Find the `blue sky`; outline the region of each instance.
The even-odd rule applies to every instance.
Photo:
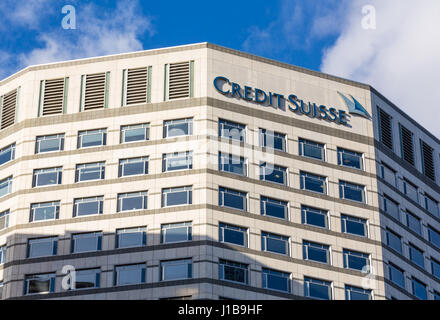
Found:
[[[440,92],[437,88],[440,78],[440,0],[424,0],[416,4],[410,0],[321,0],[183,1],[102,0],[98,1],[60,0],[28,0],[24,2],[0,0],[0,15],[3,19],[0,29],[0,80],[29,65],[185,44],[206,41],[304,67],[371,84],[439,138],[440,131],[438,127]],[[68,4],[74,6],[76,11],[76,29],[66,30],[60,26],[64,16],[61,12],[62,7]],[[361,27],[365,14],[361,11],[367,5],[374,7],[376,28],[367,30]]]

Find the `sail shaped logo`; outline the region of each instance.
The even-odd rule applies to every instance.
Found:
[[[338,93],[343,99],[346,104],[350,114],[356,114],[368,119],[371,119],[371,117],[367,110],[351,95],[348,95],[352,98],[350,99],[345,96],[345,95],[338,91]]]

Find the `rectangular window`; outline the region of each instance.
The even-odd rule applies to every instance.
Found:
[[[331,300],[332,298],[332,283],[328,281],[306,277],[304,277],[304,294],[306,297],[323,300]]]
[[[0,265],[4,264],[6,262],[7,252],[7,248],[6,244],[0,247]]]
[[[406,213],[406,224],[408,228],[420,235],[422,234],[422,230],[421,221],[418,217],[408,211]]]
[[[410,243],[408,244],[409,250],[409,254],[410,260],[419,266],[423,268],[425,268],[424,259],[424,254],[422,250],[414,246],[414,245]]]
[[[394,187],[397,187],[397,180],[396,171],[392,169],[388,166],[382,163],[380,166],[380,174],[381,178]]]
[[[243,157],[237,156],[230,154],[219,152],[219,171],[229,172],[243,176],[247,176],[247,160]]]
[[[147,191],[142,191],[144,192],[138,192],[126,193],[118,194],[117,205],[117,212],[129,211],[136,210],[140,210],[147,209]]]
[[[339,183],[339,188],[340,198],[364,203],[366,202],[365,191],[365,186],[355,184],[340,180]]]
[[[393,134],[392,117],[387,113],[380,108],[378,107],[379,133],[379,141],[390,150],[393,150]]]
[[[57,248],[58,238],[56,237],[50,237],[46,238],[30,239],[28,240],[27,253],[27,258],[31,258],[51,256],[55,256],[57,253]]]
[[[146,245],[147,239],[146,227],[136,227],[132,228],[128,228],[120,229],[116,230],[116,243],[115,248],[121,248],[138,247]]]
[[[248,282],[248,271],[249,265],[221,259],[219,261],[219,279],[238,283],[247,284]]]
[[[348,285],[345,285],[345,294],[346,300],[372,300],[372,294],[371,290],[352,286]]]
[[[192,259],[178,259],[180,260],[162,261],[161,264],[161,276],[160,280],[162,281],[173,280],[188,279],[192,278]]]
[[[436,278],[440,279],[440,262],[435,259],[431,257],[431,272]]]
[[[149,132],[150,126],[147,122],[143,124],[131,125],[125,125],[120,127],[120,143],[127,143],[132,142],[149,140]]]
[[[0,197],[2,197],[12,192],[12,176],[9,177],[2,180],[0,180]]]
[[[182,187],[166,188],[162,189],[162,207],[165,207],[181,205],[187,205],[192,204],[192,187],[190,186],[186,186]]]
[[[440,248],[440,232],[439,232],[435,229],[432,226],[428,225],[428,238],[430,242],[438,248]]]
[[[96,196],[98,197],[93,197],[74,199],[73,213],[73,217],[100,214],[104,213],[103,212],[103,196]]]
[[[424,199],[425,209],[433,215],[437,217],[439,217],[439,206],[438,201],[437,201],[430,196],[425,193],[424,195]]]
[[[434,149],[425,142],[424,141],[420,139],[421,152],[422,164],[422,171],[424,175],[433,181],[435,181],[436,173],[435,175],[434,156]]]
[[[403,253],[402,246],[402,237],[394,232],[387,228],[386,231],[386,237],[387,245],[393,249],[401,254]]]
[[[188,241],[192,240],[192,222],[181,222],[183,223],[161,224],[161,243],[170,243]]]
[[[386,195],[384,195],[383,198],[383,208],[382,208],[386,213],[390,215],[395,219],[399,221],[400,221],[400,215],[399,204]]]
[[[369,254],[359,252],[350,250],[348,249],[343,249],[343,256],[344,268],[362,271],[365,272],[369,272],[370,261]]]
[[[265,162],[261,162],[259,167],[260,169],[260,180],[272,182],[284,185],[287,185],[287,168],[272,164],[269,164]]]
[[[316,192],[323,194],[327,194],[327,178],[322,176],[316,175],[306,172],[300,171],[300,187],[302,190],[306,190]]]
[[[43,274],[29,275],[25,276],[25,282],[24,295],[37,294],[45,294],[54,292],[55,286],[55,279],[56,277],[54,272],[49,274]]]
[[[233,225],[223,223],[219,223],[219,241],[222,242],[229,243],[246,247],[248,246],[248,229],[244,227]]]
[[[121,159],[119,161],[119,165],[118,176],[121,177],[136,175],[139,175],[148,174],[148,162],[149,158],[147,157],[137,157],[139,158],[135,158]]]
[[[87,252],[100,251],[102,248],[102,232],[92,232],[90,233],[72,234],[71,245],[71,253],[78,253]]]
[[[306,206],[301,206],[302,221],[302,225],[303,224],[324,228],[327,229],[329,228],[328,217],[328,211],[326,210],[319,209]]]
[[[36,154],[50,152],[63,151],[64,149],[64,145],[65,135],[63,134],[54,134],[56,135],[37,136],[36,139],[35,152]]]
[[[331,264],[330,257],[330,246],[318,243],[308,241],[304,240],[303,243],[303,259],[305,260],[318,262],[327,264]]]
[[[55,201],[53,202],[47,202],[43,203],[31,204],[30,211],[30,217],[29,221],[31,222],[47,220],[54,220],[59,218],[60,203],[59,201]]]
[[[6,228],[8,228],[9,224],[9,210],[5,210],[7,211],[0,212],[0,230],[2,230]]]
[[[192,151],[188,151],[184,152],[177,152],[165,154],[163,154],[162,159],[162,172],[172,171],[179,170],[188,170],[193,168],[193,155]]]
[[[87,181],[94,180],[100,180],[104,179],[105,175],[105,162],[96,162],[94,163],[80,164],[76,165],[75,178],[75,182]]]
[[[403,188],[404,194],[417,203],[418,203],[418,187],[413,184],[407,180],[405,178],[403,181]]]
[[[400,268],[391,263],[388,264],[389,270],[389,277],[392,282],[403,288],[405,288],[405,282],[404,271]]]
[[[260,128],[259,131],[259,139],[260,147],[268,148],[281,151],[286,152],[286,135],[281,133]]]
[[[75,273],[75,289],[77,290],[86,289],[99,288],[100,286],[100,276],[101,272],[100,269],[84,269],[82,270],[76,270]]]
[[[262,288],[267,289],[285,292],[290,292],[290,275],[291,274],[287,273],[266,268],[262,268]]]
[[[6,163],[15,159],[15,150],[16,148],[15,143],[14,143],[2,149],[0,149],[0,166]]]
[[[325,145],[323,144],[300,138],[299,139],[299,155],[302,156],[308,157],[320,160],[325,161]]]
[[[344,233],[355,235],[363,237],[367,237],[368,235],[368,227],[367,220],[365,219],[355,217],[342,214],[341,215],[341,231]]]
[[[241,142],[246,142],[246,125],[226,120],[222,119],[219,119],[218,125],[219,133],[219,137],[223,137],[229,139],[235,140]]]
[[[145,262],[141,264],[126,265],[120,266],[115,266],[114,281],[114,285],[117,286],[130,285],[137,284],[141,284],[146,282],[146,267]]]
[[[36,187],[61,184],[62,176],[62,167],[57,167],[55,168],[37,169],[33,171],[33,182],[32,187]]]
[[[189,136],[193,134],[193,119],[191,118],[188,118],[184,119],[180,119],[170,120],[164,121],[163,126],[163,138],[167,138],[181,136]]]
[[[363,154],[338,147],[337,149],[338,165],[353,168],[362,170],[364,169],[363,160]]]
[[[106,145],[106,141],[107,131],[106,129],[96,129],[98,130],[93,130],[79,131],[78,134],[78,149],[83,148],[98,146],[102,146]]]
[[[412,294],[421,300],[427,300],[427,295],[426,284],[413,277],[411,280],[412,286]]]
[[[260,205],[261,215],[263,215],[278,218],[287,220],[288,218],[288,202],[274,199],[262,196],[261,195],[260,201]]]
[[[284,236],[276,234],[265,232],[262,231],[261,236],[261,241],[262,239],[261,245],[262,251],[270,252],[285,255],[289,255],[289,237]]]
[[[411,165],[414,166],[415,162],[414,151],[414,134],[408,129],[404,126],[399,123],[400,134],[401,144],[401,156],[403,160],[404,160]]]
[[[232,208],[237,209],[243,211],[247,211],[247,193],[240,191],[235,190],[222,187],[219,187],[219,206]]]

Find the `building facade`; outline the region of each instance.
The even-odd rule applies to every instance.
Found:
[[[0,82],[0,279],[2,299],[420,299],[437,299],[440,294],[440,219],[438,202],[440,198],[440,141],[370,86],[258,57],[207,43],[190,45],[28,67]]]

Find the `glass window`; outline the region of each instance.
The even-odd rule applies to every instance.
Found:
[[[414,244],[409,243],[409,252],[410,260],[412,261],[416,264],[423,268],[425,267],[424,260],[424,255],[423,251],[413,245]]]
[[[12,192],[12,176],[9,177],[5,179],[1,180],[0,181],[0,197],[2,197]]]
[[[146,227],[135,227],[133,228],[128,228],[120,229],[116,230],[116,248],[121,248],[136,247],[145,246],[147,241],[146,236],[147,236],[146,231]]]
[[[365,195],[365,186],[355,184],[344,181],[339,181],[339,186],[340,198],[342,199],[346,199],[365,203],[366,202]]]
[[[306,297],[307,297],[324,300],[331,300],[332,298],[332,286],[331,282],[312,278],[306,277],[304,277],[304,293]]]
[[[246,247],[247,247],[248,233],[248,229],[244,227],[237,226],[228,224],[220,223],[219,226],[219,241],[222,242],[234,244],[239,245]]]
[[[62,167],[58,167],[54,168],[38,169],[33,171],[33,183],[32,187],[37,187],[41,186],[52,185],[61,184],[62,176]]]
[[[185,118],[187,119],[182,119],[170,120],[164,121],[163,128],[163,137],[166,138],[180,136],[188,136],[193,134],[193,119],[191,118]]]
[[[287,168],[272,164],[269,164],[265,162],[261,163],[260,164],[260,180],[264,181],[268,181],[285,185],[287,185]]]
[[[437,247],[440,248],[440,232],[439,232],[432,227],[433,226],[428,225],[428,235],[429,241]]]
[[[121,126],[120,131],[120,143],[124,143],[149,140],[149,127],[150,127],[148,123],[143,123],[145,124],[129,125]]]
[[[72,234],[71,247],[71,252],[74,253],[89,252],[96,251],[100,251],[102,248],[102,232],[94,232],[90,233]]]
[[[248,265],[246,264],[220,259],[219,262],[219,279],[222,280],[230,281],[244,284],[248,284]]]
[[[261,195],[260,202],[261,215],[269,216],[273,217],[287,220],[288,218],[288,202],[274,199],[262,196]]]
[[[403,188],[404,194],[417,203],[418,203],[418,187],[413,184],[405,179],[403,179]]]
[[[84,269],[82,270],[76,270],[75,275],[75,289],[77,290],[84,289],[99,288],[100,286],[100,273],[101,273],[100,269]]]
[[[54,292],[55,284],[55,273],[51,273],[49,274],[43,274],[29,275],[25,276],[25,286],[24,293],[25,295],[36,294],[43,294],[50,293]]]
[[[262,251],[264,251],[276,253],[285,255],[289,255],[289,237],[284,236],[276,234],[266,232],[262,232],[261,235],[262,241],[261,245],[262,247]]]
[[[368,229],[367,220],[365,219],[355,217],[342,214],[341,215],[341,232],[346,233],[363,237],[367,237],[368,235]]]
[[[188,279],[192,278],[192,259],[178,259],[180,260],[164,261],[161,262],[161,281],[173,280],[184,279]]]
[[[246,127],[245,125],[230,121],[222,119],[219,119],[219,125],[218,123],[219,131],[219,136],[222,137],[235,140],[242,142],[246,141],[245,137],[246,135]]]
[[[386,231],[386,237],[387,245],[396,251],[402,254],[403,250],[402,249],[402,239],[400,235],[399,235],[387,228]]]
[[[138,175],[148,174],[148,162],[149,158],[147,157],[136,157],[138,158],[120,159],[119,162],[119,171],[118,176],[121,177],[127,176]]]
[[[431,257],[431,273],[436,277],[439,279],[440,279],[440,262],[435,259]]]
[[[413,277],[411,280],[412,284],[412,294],[414,295],[421,300],[427,300],[427,295],[426,284],[423,283],[417,279]]]
[[[98,197],[94,197],[84,198],[74,199],[73,216],[73,217],[100,214],[104,213],[103,212],[103,197],[101,196],[96,196]]]
[[[406,213],[406,223],[409,229],[410,229],[420,235],[421,235],[422,231],[421,222],[420,218],[419,218],[408,211]]]
[[[365,272],[369,272],[371,270],[369,269],[370,263],[369,254],[359,252],[350,250],[348,249],[343,249],[343,256],[344,268],[357,270]]]
[[[5,210],[7,211],[0,212],[0,230],[2,230],[6,228],[8,228],[9,224],[9,210]]]
[[[271,269],[266,268],[262,268],[262,285],[264,289],[277,290],[277,291],[290,292],[290,274],[284,272],[278,271]]]
[[[247,211],[247,193],[235,190],[222,187],[219,187],[219,206],[227,207],[236,209],[244,211]]]
[[[51,220],[58,219],[59,217],[60,203],[59,201],[56,201],[52,202],[47,202],[43,203],[31,204],[30,215],[30,222],[47,220]]]
[[[286,135],[281,133],[260,128],[259,131],[259,139],[260,147],[263,147],[277,150],[285,152],[286,150]]]
[[[187,241],[192,241],[192,222],[183,222],[179,223],[165,224],[161,225],[161,243],[169,243]]]
[[[243,157],[236,156],[231,154],[227,154],[220,152],[219,153],[219,171],[223,171],[232,173],[237,174],[243,176],[247,176],[247,162],[245,158]]]
[[[27,252],[27,256],[28,258],[32,258],[48,256],[55,256],[57,253],[57,246],[58,238],[56,237],[49,237],[47,238],[29,239],[28,242]]]
[[[380,172],[382,179],[383,179],[388,183],[395,187],[397,187],[396,171],[391,168],[385,164],[382,163],[380,166]]]
[[[440,300],[440,292],[435,291],[433,292],[434,300]]]
[[[185,205],[192,204],[192,187],[190,186],[186,186],[184,187],[180,187],[168,188],[162,189],[162,207],[166,207],[180,205]]]
[[[63,134],[55,134],[57,135],[37,136],[36,139],[35,152],[36,154],[41,153],[50,152],[63,151],[64,149],[64,145],[65,135]]]
[[[398,285],[403,288],[405,288],[405,284],[404,271],[400,268],[391,263],[390,262],[388,266],[389,268],[389,277],[392,282]]]
[[[192,151],[187,151],[185,152],[177,152],[165,154],[163,154],[162,159],[162,172],[172,171],[179,170],[185,170],[192,169],[193,165],[193,155]]]
[[[97,180],[104,179],[105,175],[105,162],[98,162],[94,163],[82,164],[76,165],[75,180],[75,182],[87,181],[92,180]]]
[[[143,262],[143,264],[139,264],[119,266],[115,266],[114,281],[115,286],[129,285],[136,284],[140,284],[145,283],[146,279],[146,266]]]
[[[325,161],[325,148],[324,144],[318,143],[300,138],[299,141],[299,155],[308,157]]]
[[[106,145],[106,140],[107,130],[105,129],[98,129],[96,130],[79,131],[78,134],[78,149],[82,148],[98,146],[102,146]]]
[[[400,221],[400,215],[399,204],[386,195],[384,195],[383,198],[383,210],[397,220]]]
[[[0,265],[5,263],[6,262],[7,252],[7,248],[6,244],[0,247]]]
[[[118,194],[117,212],[147,209],[147,191],[142,191],[144,192],[138,192],[126,193]]]
[[[318,243],[303,240],[303,259],[306,260],[318,262],[328,264],[330,264],[330,246]]]
[[[325,194],[327,194],[327,178],[322,176],[316,175],[306,172],[300,171],[300,187],[302,190],[306,190],[320,193]]]
[[[439,217],[439,206],[438,201],[437,201],[425,193],[424,195],[424,199],[425,209],[432,214],[437,217]]]
[[[338,165],[363,170],[363,155],[364,154],[337,147],[337,149]]]
[[[311,226],[315,226],[327,229],[329,228],[328,221],[328,211],[320,209],[310,207],[306,206],[301,206],[302,222],[302,224],[311,225]]]
[[[2,149],[0,149],[0,165],[2,165],[10,161],[15,159],[15,143],[14,143]]]
[[[368,289],[365,289],[348,285],[345,285],[345,294],[346,300],[372,300],[372,291]]]

